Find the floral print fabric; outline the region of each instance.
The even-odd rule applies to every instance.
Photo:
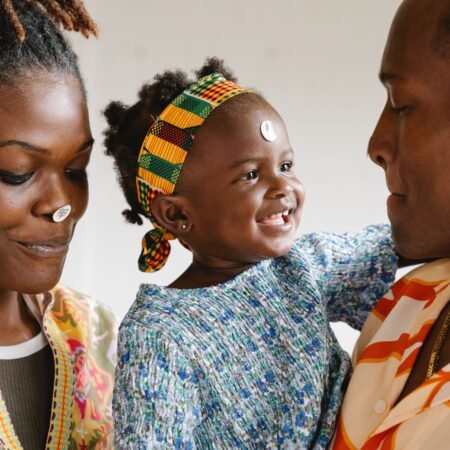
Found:
[[[273,449],[304,448],[325,449],[333,436],[337,414],[350,368],[350,359],[339,346],[329,326],[329,320],[343,320],[359,328],[378,297],[387,291],[394,277],[397,261],[392,245],[389,226],[372,226],[358,233],[339,235],[328,233],[309,235],[297,241],[287,256],[261,262],[225,283],[206,288],[180,290],[142,284],[135,302],[122,323],[119,334],[119,356],[113,405],[117,447],[121,449]]]
[[[55,371],[55,380],[52,404],[52,411],[46,450],[113,450],[113,432],[111,410],[116,343],[116,329],[114,316],[107,310],[93,299],[59,285],[49,293],[36,296],[36,300],[43,318],[42,323],[45,334],[53,352]],[[0,395],[0,448],[7,450],[23,450],[14,429],[14,425],[11,421],[5,403]]]

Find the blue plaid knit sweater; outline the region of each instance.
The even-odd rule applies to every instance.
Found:
[[[121,326],[119,336],[119,356],[113,409],[116,429],[116,445],[118,449],[325,449],[333,436],[338,412],[351,366],[348,355],[340,348],[329,326],[329,321],[344,321],[359,330],[378,297],[387,291],[394,278],[397,261],[387,226],[372,226],[358,233],[341,235],[326,233],[308,235],[298,240],[286,256],[262,262],[219,286],[182,290],[142,284],[136,299]]]

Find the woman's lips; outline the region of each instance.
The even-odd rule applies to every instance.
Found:
[[[32,242],[16,241],[19,247],[24,251],[29,254],[36,256],[50,258],[60,258],[65,256],[67,252],[69,247],[69,241],[61,242]]]

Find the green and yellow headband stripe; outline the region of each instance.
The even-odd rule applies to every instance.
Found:
[[[249,91],[226,79],[220,73],[214,73],[200,79],[172,101],[152,124],[143,142],[138,159],[137,187],[138,199],[143,209],[155,228],[147,233],[142,240],[142,250],[139,260],[139,267],[141,271],[152,272],[160,270],[165,264],[170,253],[170,245],[168,241],[176,237],[160,226],[153,217],[151,209],[153,200],[157,194],[172,194],[182,169],[185,160],[194,141],[197,131],[212,111],[229,99],[239,94]]]

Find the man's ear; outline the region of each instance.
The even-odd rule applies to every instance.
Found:
[[[181,196],[173,195],[166,195],[160,194],[155,197],[152,202],[152,212],[157,222],[167,230],[177,236],[179,236],[190,230],[191,226],[191,222],[189,216],[186,199]]]

